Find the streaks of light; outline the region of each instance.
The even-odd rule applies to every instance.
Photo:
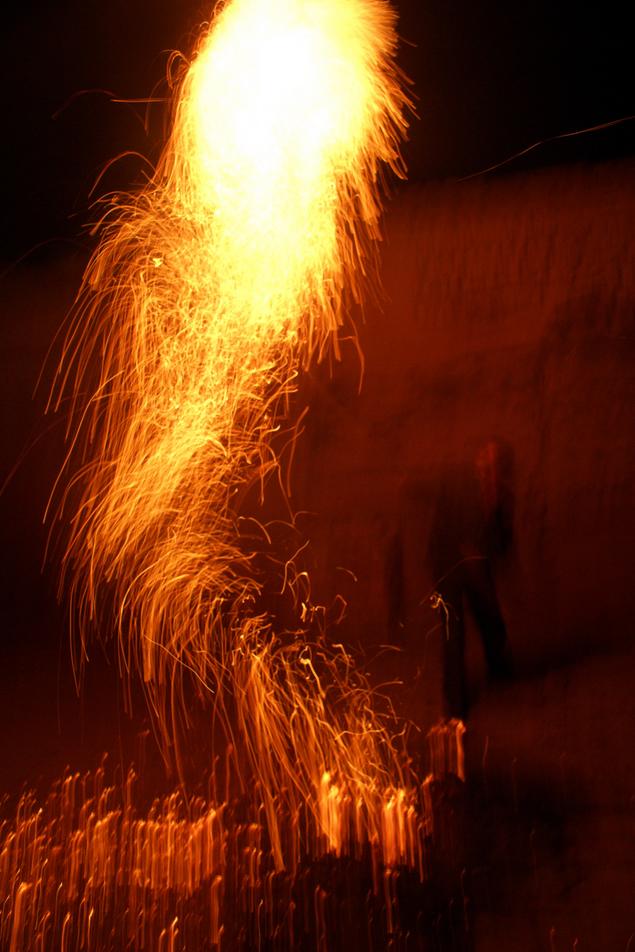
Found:
[[[99,244],[87,269],[66,341],[52,403],[70,399],[69,461],[58,485],[59,518],[70,516],[63,570],[78,633],[78,668],[87,657],[90,631],[110,632],[113,610],[121,673],[128,680],[140,671],[167,762],[179,758],[178,733],[188,722],[188,695],[195,691],[229,721],[235,712],[244,759],[261,789],[277,868],[287,865],[277,826],[277,805],[284,792],[290,812],[305,804],[336,851],[343,839],[335,803],[360,804],[368,817],[379,817],[377,805],[407,786],[399,740],[375,712],[372,691],[339,650],[274,636],[269,620],[252,608],[260,586],[251,569],[252,556],[235,531],[238,489],[275,471],[278,464],[272,442],[301,366],[323,350],[341,323],[345,297],[359,295],[380,218],[379,182],[383,165],[401,171],[398,147],[407,99],[395,65],[395,16],[385,0],[233,0],[219,8],[176,88],[172,130],[151,182],[138,193],[110,198],[98,227]]]

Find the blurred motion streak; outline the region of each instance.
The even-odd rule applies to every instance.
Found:
[[[370,818],[363,805],[333,795],[328,802],[332,815],[326,823],[316,822],[310,803],[290,814],[284,795],[277,797],[279,831],[289,869],[277,872],[266,825],[260,822],[257,799],[248,804],[237,800],[215,804],[197,795],[186,801],[181,791],[155,799],[144,815],[139,809],[138,779],[132,768],[123,782],[109,783],[106,760],[96,771],[85,774],[69,773],[56,783],[41,806],[30,792],[20,797],[14,818],[0,823],[0,946],[14,952],[45,949],[253,949],[263,942],[271,949],[304,948],[305,937],[319,935],[324,912],[338,906],[338,890],[333,888],[336,871],[320,862],[327,848],[323,828],[335,823],[351,860],[339,868],[340,887],[353,895],[356,889],[368,891],[365,901],[386,934],[398,933],[398,904],[390,889],[401,867],[409,867],[420,884],[427,881],[436,820],[430,789],[440,778],[429,776],[410,799],[400,790],[382,804],[380,817]],[[432,745],[444,744],[450,757],[463,732],[459,722],[435,729]],[[336,926],[340,938],[346,935],[346,922]],[[381,837],[369,833],[381,826]],[[328,793],[334,790],[325,776]]]

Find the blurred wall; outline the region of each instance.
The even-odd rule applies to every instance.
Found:
[[[492,436],[507,444],[513,456],[514,542],[509,558],[499,567],[497,583],[516,656],[523,665],[554,664],[586,651],[610,649],[630,638],[633,456],[632,446],[633,352],[635,168],[632,163],[608,163],[407,189],[389,206],[381,255],[382,304],[368,307],[357,328],[364,366],[351,342],[344,342],[342,362],[318,368],[304,384],[310,407],[293,469],[294,506],[306,512],[298,521],[312,541],[310,564],[314,600],[330,606],[338,592],[348,601],[347,635],[366,641],[417,645],[434,622],[427,599],[435,584],[426,565],[426,546],[439,486],[453,465],[470,465],[479,444]]]

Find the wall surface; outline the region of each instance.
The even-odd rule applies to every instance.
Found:
[[[635,530],[633,488],[635,169],[631,163],[582,166],[406,190],[389,208],[381,260],[383,300],[357,321],[358,345],[344,341],[342,362],[314,371],[302,395],[311,403],[296,450],[292,481],[298,526],[311,541],[312,598],[336,616],[345,598],[348,611],[340,627],[342,640],[360,641],[377,659],[369,665],[376,682],[399,682],[385,689],[398,709],[423,729],[441,714],[441,624],[428,598],[438,582],[430,568],[429,547],[439,494],[456,469],[473,467],[476,449],[492,436],[508,449],[514,514],[512,550],[495,566],[495,581],[516,668],[516,680],[502,689],[488,684],[477,627],[468,619],[466,653],[472,705],[467,724],[466,755],[471,794],[469,846],[476,950],[630,949],[635,931],[631,900],[635,869],[632,852],[634,767],[630,751],[635,723],[632,571]]]
[[[389,208],[381,264],[383,302],[369,307],[356,328],[363,357],[363,380],[358,394],[361,362],[352,344],[344,342],[342,363],[318,369],[309,385],[311,405],[297,450],[292,482],[296,508],[317,513],[308,530],[315,551],[314,578],[328,601],[338,586],[336,565],[352,570],[359,581],[344,592],[350,604],[350,626],[364,641],[394,640],[395,575],[403,568],[403,640],[415,639],[422,630],[420,603],[435,588],[425,558],[435,501],[447,472],[472,463],[477,447],[492,436],[506,446],[511,459],[510,483],[514,498],[514,543],[498,579],[516,655],[530,663],[618,645],[629,639],[632,509],[633,316],[635,307],[634,248],[635,179],[632,164],[573,168],[407,190]]]

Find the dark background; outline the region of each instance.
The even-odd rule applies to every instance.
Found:
[[[92,186],[109,161],[122,153],[135,151],[155,159],[163,131],[161,107],[115,103],[113,99],[141,99],[164,94],[167,50],[188,50],[210,7],[197,0],[185,3],[113,2],[34,2],[30,0],[3,13],[0,81],[3,92],[3,185],[0,257],[13,260],[40,243],[80,240]],[[413,123],[406,154],[412,181],[465,176],[501,162],[535,142],[612,121],[633,114],[632,40],[619,3],[536,2],[532,4],[433,0],[400,0],[401,65],[413,81],[421,121]],[[632,154],[635,137],[632,122],[619,127],[545,145],[512,166],[519,168],[572,160]],[[139,156],[128,156],[109,168],[99,183],[96,194],[137,181],[148,168]]]

